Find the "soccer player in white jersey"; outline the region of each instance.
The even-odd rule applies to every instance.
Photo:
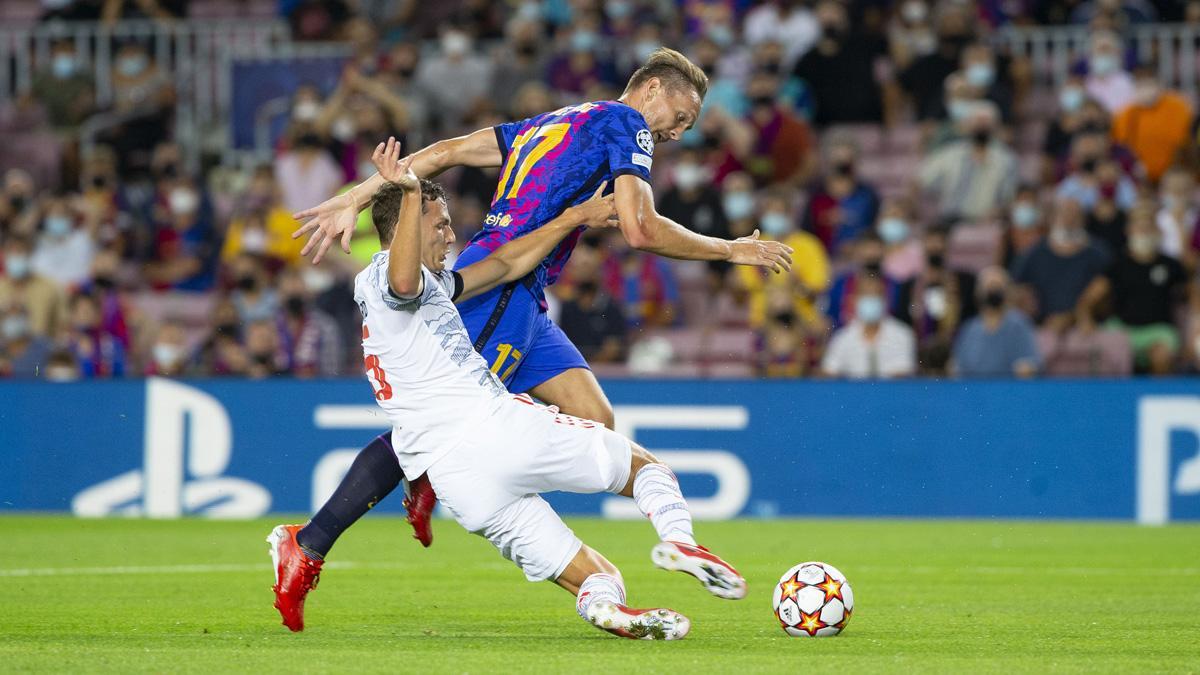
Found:
[[[746,596],[746,582],[733,567],[694,542],[692,519],[674,474],[643,448],[598,423],[564,415],[523,395],[510,395],[473,346],[453,300],[473,296],[525,275],[578,225],[602,225],[611,214],[611,203],[596,195],[586,204],[568,210],[546,226],[503,245],[488,257],[455,273],[444,268],[443,257],[453,236],[437,227],[421,230],[421,182],[411,170],[411,161],[399,162],[399,145],[393,138],[378,147],[373,158],[382,175],[403,194],[396,223],[376,222],[384,248],[355,279],[355,298],[363,313],[363,347],[376,400],[393,425],[394,448],[406,477],[427,475],[442,502],[464,528],[488,539],[532,581],[551,579],[575,596],[577,613],[591,624],[620,636],[637,639],[682,639],[690,629],[689,619],[670,609],[633,609],[626,606],[622,575],[607,559],[582,543],[539,495],[556,490],[584,493],[609,492],[631,497],[650,519],[661,540],[652,550],[652,560],[661,568],[691,573],[715,596],[734,600]],[[296,525],[280,525],[268,537],[276,569],[276,604],[290,628],[289,620],[303,622],[303,597],[314,584],[321,562],[307,557],[295,539]],[[610,209],[596,218],[597,207]]]

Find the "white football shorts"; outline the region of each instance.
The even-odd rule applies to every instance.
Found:
[[[598,423],[558,413],[556,409],[535,403],[525,395],[500,398],[490,414],[470,432],[466,440],[436,460],[426,473],[439,499],[463,527],[488,539],[504,556],[520,566],[530,581],[558,578],[583,544],[538,494],[553,491],[580,493],[620,492],[629,480],[632,449],[629,440]]]

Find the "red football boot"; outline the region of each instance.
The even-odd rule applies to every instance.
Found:
[[[431,517],[437,498],[426,474],[422,474],[419,478],[408,482],[408,496],[403,500],[403,505],[407,511],[407,520],[414,530],[414,537],[425,547],[431,546],[433,537],[431,526]]]
[[[663,541],[652,548],[652,561],[657,567],[671,571],[680,571],[696,577],[711,594],[724,599],[740,599],[746,597],[747,587],[745,579],[731,565],[702,546],[668,541]]]
[[[304,526],[298,525],[280,525],[273,530],[266,540],[270,545],[269,551],[274,563],[276,584],[272,587],[276,598],[274,606],[280,613],[284,625],[294,632],[302,631],[304,627],[304,605],[307,594],[317,586],[323,561],[310,558],[303,553],[296,539],[296,533]]]

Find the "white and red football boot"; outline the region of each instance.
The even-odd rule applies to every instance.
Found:
[[[624,638],[646,640],[679,640],[686,636],[690,629],[690,620],[681,614],[667,608],[643,609],[635,609],[607,600],[595,600],[587,607],[587,618],[590,623],[603,630]]]
[[[282,617],[282,623],[295,633],[304,629],[304,605],[307,594],[317,586],[323,561],[306,556],[302,551],[296,539],[296,533],[304,526],[300,525],[278,525],[265,540],[270,544],[269,552],[273,560],[276,584],[272,587],[276,598],[274,605]]]
[[[743,599],[747,593],[747,585],[745,579],[730,565],[704,547],[677,542],[663,541],[653,547],[651,557],[653,564],[664,570],[685,572],[697,578],[711,594],[724,599]]]
[[[407,494],[402,503],[407,512],[406,518],[414,531],[413,537],[419,541],[425,547],[431,546],[433,537],[431,525],[431,516],[437,501],[437,497],[428,479],[427,473],[411,481],[406,481],[405,489]]]

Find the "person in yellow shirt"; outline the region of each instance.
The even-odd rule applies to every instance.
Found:
[[[278,260],[285,266],[292,266],[301,260],[300,252],[303,247],[303,240],[292,239],[291,233],[299,226],[282,204],[272,168],[267,164],[256,169],[246,193],[241,215],[233,219],[227,232],[221,255],[222,263],[229,264],[242,253],[255,254]]]
[[[735,268],[739,283],[749,294],[749,321],[752,328],[760,328],[766,323],[769,293],[773,287],[786,286],[794,291],[794,313],[801,324],[814,325],[822,320],[815,301],[828,287],[831,281],[829,260],[822,242],[810,233],[797,230],[787,197],[775,192],[764,199],[760,222],[761,238],[783,242],[793,249],[793,264],[791,272],[777,275],[768,270],[740,266]]]
[[[1112,126],[1112,136],[1115,141],[1129,147],[1142,164],[1149,179],[1155,183],[1175,161],[1188,142],[1193,118],[1192,106],[1185,97],[1177,92],[1164,90],[1153,67],[1149,65],[1143,65],[1135,72],[1135,89],[1134,102],[1117,113]]]

